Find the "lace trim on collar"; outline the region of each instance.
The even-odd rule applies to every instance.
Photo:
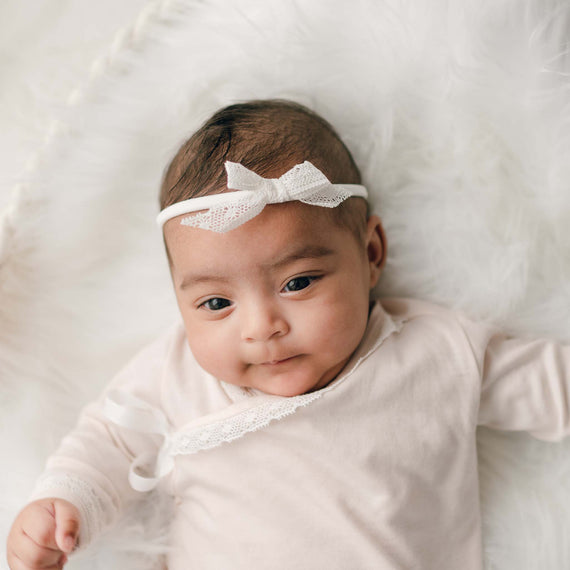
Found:
[[[321,391],[291,398],[280,398],[274,401],[266,401],[231,417],[214,421],[204,426],[173,433],[170,450],[171,455],[190,454],[203,450],[210,449],[239,438],[248,433],[256,431],[265,427],[272,421],[281,419],[294,413],[298,408],[304,407],[322,396]]]

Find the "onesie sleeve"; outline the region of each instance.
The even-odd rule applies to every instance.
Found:
[[[538,439],[548,441],[558,441],[570,434],[570,346],[543,339],[532,340],[513,338],[501,333],[496,332],[489,337],[481,362],[482,384],[478,423],[493,428],[505,430],[525,430]]]
[[[46,498],[61,498],[69,501],[79,509],[81,517],[79,544],[85,547],[103,528],[112,523],[127,504],[141,496],[130,487],[128,479],[129,468],[133,459],[144,453],[157,453],[162,443],[162,436],[145,434],[113,425],[104,415],[103,408],[106,395],[111,389],[124,391],[154,406],[162,407],[163,373],[172,339],[172,330],[169,333],[143,350],[117,375],[98,400],[85,407],[81,413],[76,427],[64,438],[55,453],[48,458],[46,468],[36,484],[31,500]]]

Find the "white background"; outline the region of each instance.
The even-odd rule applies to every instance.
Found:
[[[53,109],[64,103],[72,90],[87,79],[92,62],[109,47],[117,31],[131,24],[148,0],[1,0],[0,5],[0,208],[4,208],[10,197],[12,188],[25,168],[28,160],[40,146],[50,123]]]

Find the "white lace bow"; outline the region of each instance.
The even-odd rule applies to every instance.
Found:
[[[150,452],[144,453],[136,457],[130,466],[129,475],[129,482],[132,488],[140,492],[146,492],[153,489],[161,478],[172,471],[174,462],[170,454],[171,440],[168,422],[165,415],[161,410],[126,392],[117,390],[113,390],[108,393],[104,403],[104,415],[115,424],[144,434],[155,434],[163,436],[164,440],[158,454]],[[152,475],[141,474],[153,463]]]
[[[274,204],[297,200],[310,205],[333,208],[351,196],[367,197],[367,192],[364,186],[352,184],[332,184],[322,172],[308,161],[298,164],[278,178],[270,179],[264,178],[240,164],[227,161],[225,165],[227,176],[227,188],[235,191],[199,197],[176,203],[163,210],[158,216],[157,221],[161,227],[169,219],[185,213],[198,212],[181,220],[181,224],[217,232],[227,232],[248,221],[259,214],[267,204]]]

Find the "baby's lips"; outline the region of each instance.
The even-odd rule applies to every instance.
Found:
[[[281,358],[278,358],[271,360],[266,361],[261,363],[261,365],[274,365],[285,362],[294,358],[295,358],[295,354],[294,356],[290,356]]]

